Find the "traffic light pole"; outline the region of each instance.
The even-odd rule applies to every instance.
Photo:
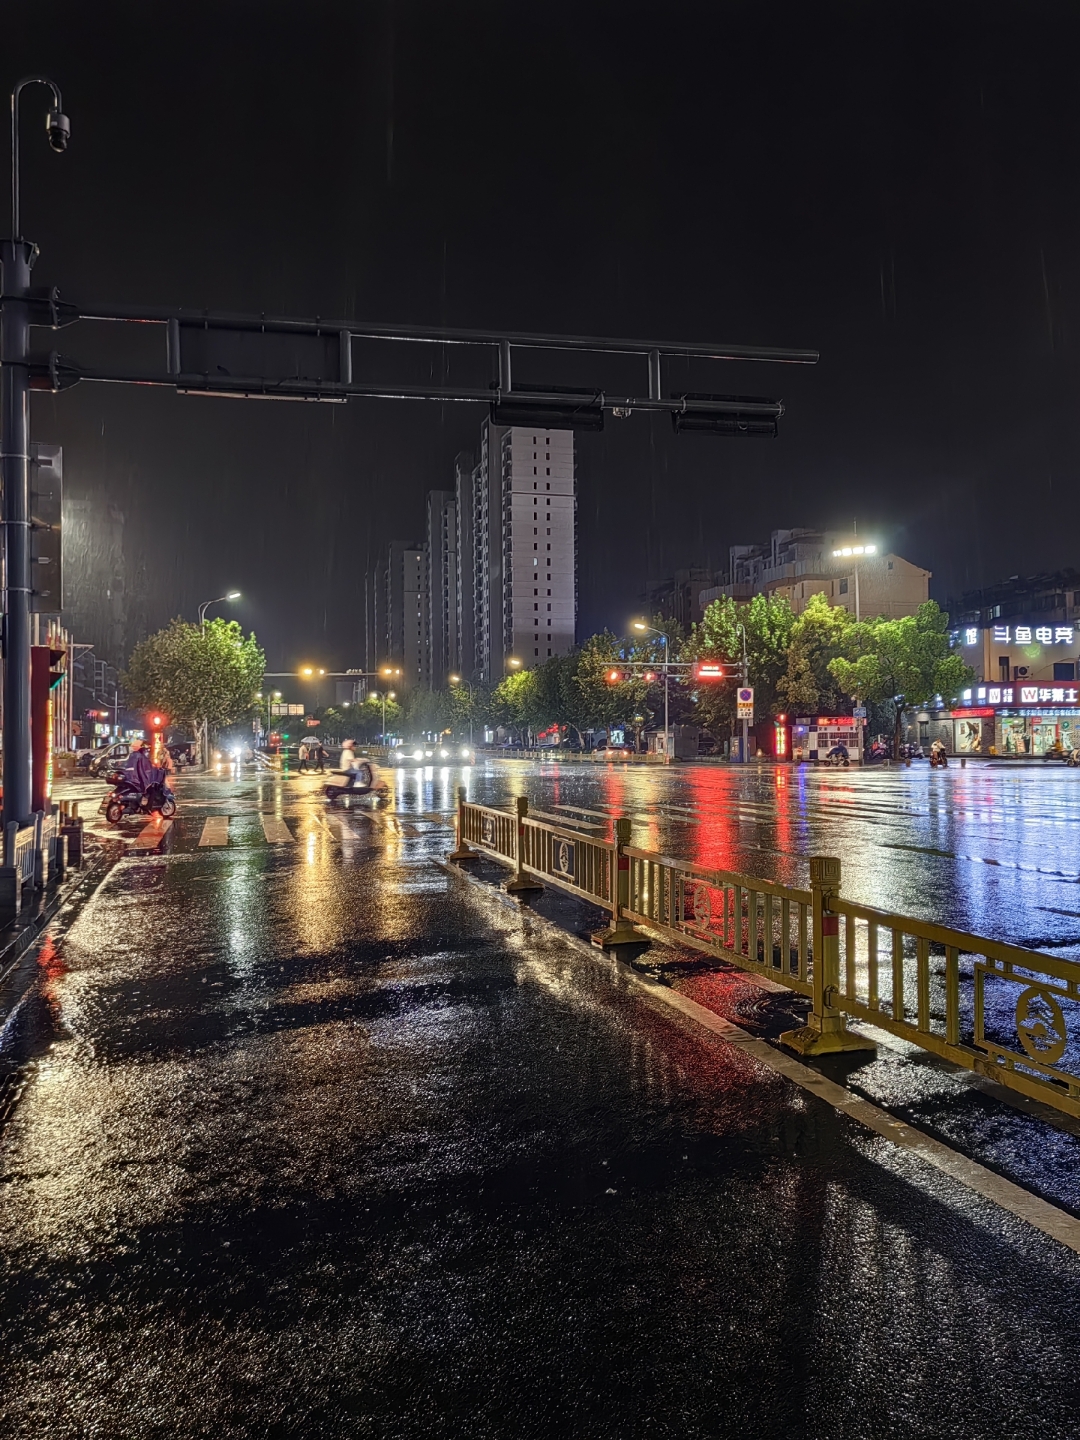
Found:
[[[31,813],[31,622],[29,459],[29,308],[30,272],[37,249],[30,242],[15,238],[0,244],[3,284],[3,302],[0,324],[0,475],[2,495],[4,584],[3,591],[3,825],[27,822]]]

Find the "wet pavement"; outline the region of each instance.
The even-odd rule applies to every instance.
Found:
[[[538,808],[575,805],[635,816],[635,842],[731,868],[803,882],[810,853],[840,853],[846,894],[1065,952],[1080,941],[1079,867],[1069,837],[1080,806],[1077,774],[980,769],[823,775],[793,771],[571,769],[498,765],[395,774],[387,805],[328,812],[315,780],[246,775],[181,780],[178,820],[142,852],[133,848],[71,922],[48,933],[35,986],[3,1025],[0,1056],[20,1069],[21,1094],[0,1137],[0,1433],[7,1437],[294,1436],[1075,1436],[1080,1257],[716,1038],[643,998],[623,966],[567,947],[535,918],[453,880],[440,868],[456,786],[494,802],[524,791]],[[768,1031],[770,997],[722,966],[700,967],[674,982]],[[962,1096],[1010,1127],[1044,1124],[966,1087]],[[1043,1126],[1062,1172],[1077,1173],[1071,1133]],[[906,1071],[885,1056],[879,1089]],[[953,1078],[928,1069],[931,1090]]]

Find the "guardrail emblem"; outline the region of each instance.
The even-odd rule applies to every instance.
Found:
[[[571,879],[574,877],[575,865],[575,843],[562,839],[557,839],[553,848],[553,866],[555,873]]]
[[[1044,1064],[1053,1065],[1063,1056],[1067,1042],[1067,1030],[1062,1010],[1053,991],[1039,985],[1030,985],[1019,995],[1016,1007],[1016,1030],[1023,1048],[1031,1058]]]
[[[495,840],[495,824],[494,817],[484,814],[482,828],[482,840],[484,845],[490,848],[494,848]]]

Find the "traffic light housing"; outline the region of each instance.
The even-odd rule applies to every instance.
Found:
[[[671,412],[672,425],[675,433],[704,433],[729,438],[778,438],[778,417],[784,412],[782,402],[758,396],[742,396],[720,395],[698,392],[690,392],[672,397],[683,401],[683,408]],[[693,401],[726,402],[736,407],[742,404],[755,408],[744,410],[737,408],[721,411],[693,405]],[[757,407],[770,407],[763,411]]]
[[[490,410],[493,423],[510,426],[518,425],[597,432],[604,429],[603,397],[600,391],[553,385],[531,385],[515,383],[511,391],[501,392],[491,403]],[[535,394],[558,398],[538,399]]]

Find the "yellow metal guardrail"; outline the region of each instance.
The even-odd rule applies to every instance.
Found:
[[[809,891],[737,873],[718,871],[630,846],[630,820],[614,819],[610,840],[598,835],[596,825],[574,827],[529,816],[526,798],[519,796],[514,813],[469,803],[459,789],[457,848],[450,858],[465,862],[483,853],[515,869],[505,888],[513,892],[537,890],[547,882],[609,910],[610,927],[592,938],[605,948],[646,940],[639,927],[707,952],[812,999],[806,1026],[780,1037],[787,1046],[805,1054],[875,1048],[871,1038],[847,1028],[847,1017],[872,1024],[937,1055],[1080,1118],[1080,964],[842,899],[840,861],[833,857],[811,857]]]

